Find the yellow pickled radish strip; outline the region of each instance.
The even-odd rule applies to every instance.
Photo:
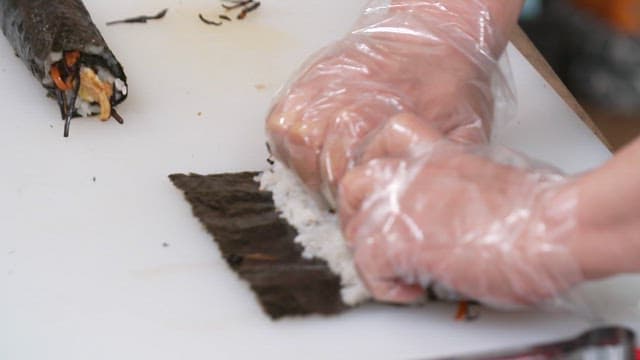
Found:
[[[113,93],[113,87],[111,83],[101,81],[95,72],[91,68],[83,67],[80,71],[80,86],[78,95],[81,99],[90,103],[98,103],[100,107],[100,113],[99,117],[103,122],[109,119],[111,115],[111,106],[110,99]]]

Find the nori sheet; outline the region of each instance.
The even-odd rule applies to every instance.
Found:
[[[325,261],[317,259],[306,259],[302,257],[302,247],[293,241],[297,235],[296,230],[283,219],[279,217],[270,192],[260,191],[258,183],[254,179],[258,173],[252,172],[212,175],[205,176],[196,174],[186,175],[177,174],[169,176],[175,186],[182,190],[192,207],[193,213],[213,236],[230,267],[249,283],[266,313],[275,319],[285,316],[313,314],[336,314],[348,308],[341,300],[339,276],[331,272]]]
[[[113,76],[126,82],[126,77],[122,67],[108,46],[92,20],[88,11],[81,0],[0,0],[0,25],[4,34],[11,44],[17,56],[23,61],[33,74],[49,92],[53,96],[54,85],[49,81],[48,68],[51,64],[47,63],[50,54],[66,51],[80,51],[83,55],[83,60],[91,65],[99,65],[109,70]],[[114,99],[114,106],[125,100],[127,94],[119,94]]]

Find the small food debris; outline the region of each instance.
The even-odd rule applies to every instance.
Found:
[[[461,321],[465,320],[468,312],[468,302],[464,301],[461,301],[458,305],[458,307],[455,318],[457,321]]]
[[[198,116],[202,116],[202,112],[198,112],[197,115]]]
[[[168,9],[163,9],[155,15],[143,15],[125,19],[112,21],[106,23],[107,26],[124,23],[145,23],[150,20],[156,20],[164,18],[168,11]]]
[[[261,4],[260,2],[253,2],[243,8],[240,14],[238,14],[237,19],[241,20],[245,18],[247,15],[249,13],[257,9]]]
[[[275,163],[275,161],[273,159],[269,158],[267,158],[267,163],[270,165],[274,165]]]
[[[120,124],[124,124],[124,119],[119,115],[115,109],[116,108],[112,108],[111,111],[111,116]]]
[[[211,20],[206,19],[202,14],[198,14],[199,19],[204,23],[208,25],[220,26],[223,24],[220,22],[218,22]]]
[[[227,1],[234,4],[232,5],[228,5],[224,4],[221,6],[227,10],[231,10],[239,8],[249,4],[253,2],[253,0],[245,0],[241,1]]]
[[[455,319],[458,321],[473,321],[478,319],[479,315],[477,304],[470,303],[469,301],[461,301],[458,306],[458,308]]]
[[[257,9],[262,4],[258,1],[252,0],[230,0],[224,1],[232,5],[228,5],[223,3],[222,6],[226,11],[230,11],[236,9],[241,9],[240,13],[237,15],[237,19],[240,20],[244,19],[247,15],[249,13]],[[225,15],[219,15],[219,18],[228,21],[233,20],[229,16]]]
[[[166,248],[170,246],[170,244],[166,242],[163,242],[162,245],[165,249]]]
[[[53,127],[53,124],[49,124],[49,127],[53,129],[54,125]]]
[[[244,257],[240,255],[235,254],[231,253],[233,254],[230,254],[225,257],[226,259],[228,264],[233,267],[238,266],[242,264],[244,260]]]
[[[92,177],[92,182],[95,183],[96,181],[96,177],[94,177],[96,176]]]
[[[268,85],[264,84],[259,83],[261,84],[256,84],[254,85],[255,89],[259,90],[260,91],[264,90],[268,87],[266,86]]]

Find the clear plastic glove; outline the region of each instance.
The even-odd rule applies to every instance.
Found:
[[[505,46],[509,24],[513,24],[522,1],[482,0],[396,0],[385,6],[382,1],[372,1],[353,32],[312,59],[281,94],[266,123],[274,155],[294,169],[313,190],[321,190],[329,200],[337,198],[343,230],[352,248],[360,274],[377,300],[408,303],[423,297],[424,287],[436,282],[473,299],[501,307],[532,304],[551,299],[586,278],[582,266],[576,257],[576,198],[572,181],[553,169],[535,163],[509,151],[489,148],[488,137],[492,123],[496,88],[507,84],[496,81],[497,59]]]
[[[267,120],[267,130],[273,154],[298,173],[310,189],[322,191],[329,200],[333,200],[339,181],[347,171],[357,165],[368,138],[375,132],[386,126],[393,117],[401,113],[414,113],[421,120],[453,139],[466,142],[487,143],[494,108],[492,87],[498,67],[496,61],[506,44],[507,32],[515,22],[521,1],[512,1],[515,5],[504,7],[502,0],[396,0],[390,1],[371,1],[353,31],[341,40],[320,52],[308,62],[281,93]]]
[[[386,1],[371,1],[355,29],[348,36],[314,56],[281,94],[266,123],[273,154],[298,173],[311,189],[322,191],[329,201],[337,197],[343,231],[350,244],[360,274],[378,301],[411,302],[423,297],[423,288],[435,282],[476,300],[502,307],[537,304],[544,301],[562,300],[559,295],[579,282],[626,272],[640,272],[640,191],[639,184],[640,139],[602,168],[577,178],[567,178],[559,172],[507,150],[489,147],[488,140],[497,92],[502,86],[496,62],[506,43],[506,33],[514,23],[523,0],[400,0]]]
[[[345,237],[349,240],[359,272],[376,299],[393,302],[411,302],[424,296],[423,288],[435,282],[470,298],[501,307],[535,304],[553,298],[585,278],[575,253],[576,197],[571,190],[573,182],[554,169],[538,165],[513,152],[481,145],[462,144],[443,139],[441,133],[424,125],[418,118],[406,115],[397,117],[394,125],[379,133],[371,143],[364,164],[346,174],[340,186],[340,215]],[[396,141],[409,133],[413,135],[410,141]]]

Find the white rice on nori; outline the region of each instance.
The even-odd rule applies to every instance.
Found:
[[[340,230],[337,216],[331,213],[327,207],[323,207],[314,199],[301,181],[293,173],[277,161],[270,169],[262,173],[256,180],[260,182],[261,190],[272,192],[274,204],[284,219],[297,230],[298,234],[295,241],[304,247],[303,257],[307,258],[319,258],[326,261],[331,271],[340,276],[342,285],[341,294],[344,303],[353,306],[371,299],[371,295],[360,279],[357,272],[352,255]]]
[[[344,303],[353,306],[371,299],[371,295],[358,275],[352,255],[341,232],[337,215],[330,212],[328,207],[320,205],[295,174],[279,162],[275,161],[272,167],[257,177],[256,181],[260,183],[260,190],[272,192],[274,204],[284,219],[297,230],[298,235],[294,241],[304,246],[303,256],[307,258],[318,258],[326,261],[331,271],[340,276],[342,285],[341,294]],[[425,283],[424,287],[428,287],[438,300],[459,301],[465,298],[450,289],[437,283]]]

